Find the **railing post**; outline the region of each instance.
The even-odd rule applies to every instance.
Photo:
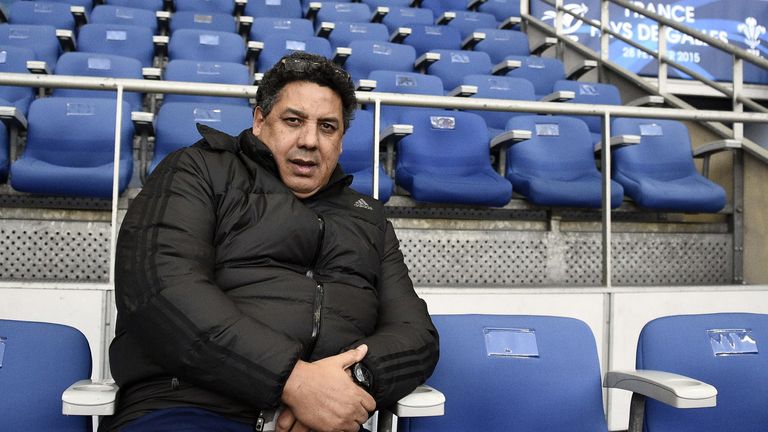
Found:
[[[607,30],[610,30],[610,16],[609,12],[610,2],[607,0],[601,0],[600,23],[600,28],[601,32],[600,37],[600,49],[599,56],[600,66],[598,70],[600,82],[605,81],[605,61],[610,60],[610,36]]]
[[[379,142],[380,138],[380,121],[381,101],[377,98],[374,103],[374,120],[373,125],[374,129],[373,134],[373,167],[372,196],[375,200],[379,198],[379,186],[380,178],[379,180],[380,150],[380,146]]]
[[[118,234],[117,220],[119,193],[119,174],[121,146],[122,113],[123,91],[123,85],[117,85],[116,112],[114,142],[113,174],[112,191],[111,225],[110,238],[110,252],[109,283],[114,287],[115,279],[115,265],[117,232]]]
[[[732,218],[733,250],[733,283],[743,283],[744,257],[744,217],[743,213],[744,203],[744,151],[734,151],[732,155],[732,179],[733,183],[732,198],[733,211]],[[732,102],[733,112],[740,113],[744,111],[744,104],[739,99],[743,91],[743,80],[744,60],[734,54],[733,59],[733,98]],[[744,123],[735,121],[732,126],[734,139],[740,140],[744,139]]]
[[[610,123],[611,119],[610,112],[605,112],[602,116],[601,169],[602,167],[602,285],[606,288],[612,288],[612,266],[611,257],[612,253],[611,240],[611,210],[612,206],[611,201],[611,150],[610,146],[611,136],[611,130]]]
[[[520,0],[520,10],[521,16],[530,14],[530,11],[529,0]]]
[[[658,48],[657,56],[658,58],[658,73],[657,82],[659,94],[663,95],[666,93],[668,66],[666,62],[667,56],[667,26],[662,24],[659,25]]]

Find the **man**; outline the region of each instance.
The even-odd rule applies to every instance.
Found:
[[[269,430],[276,412],[277,431],[356,431],[374,409],[391,405],[430,376],[438,357],[438,338],[423,301],[415,295],[392,225],[384,218],[382,204],[349,188],[350,180],[337,165],[342,139],[357,103],[348,73],[322,57],[297,52],[282,59],[265,75],[258,91],[253,127],[234,137],[204,126],[197,126],[204,139],[165,158],[129,208],[119,234],[116,272],[117,334],[110,348],[111,370],[120,390],[116,415],[102,422],[101,431],[238,431]]]

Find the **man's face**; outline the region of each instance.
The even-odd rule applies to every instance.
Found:
[[[278,167],[281,178],[297,197],[305,198],[314,194],[327,184],[340,156],[343,135],[342,104],[341,99],[332,89],[309,82],[295,81],[284,86],[278,96],[278,100],[266,118],[260,108],[256,108],[252,131],[272,152]]]

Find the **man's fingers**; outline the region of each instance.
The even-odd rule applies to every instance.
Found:
[[[339,355],[339,358],[342,363],[342,367],[345,369],[350,367],[356,363],[362,361],[367,353],[369,348],[364,344],[357,347],[356,349],[347,351]]]
[[[361,400],[361,404],[366,411],[367,412],[374,412],[376,409],[376,403],[372,396],[366,392],[363,393],[365,393]]]
[[[296,422],[296,417],[290,409],[284,409],[280,414],[276,422],[277,428],[277,432],[292,432],[294,425]]]

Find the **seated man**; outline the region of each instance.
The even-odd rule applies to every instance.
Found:
[[[193,146],[176,151],[163,160],[129,208],[119,234],[116,267],[116,298],[118,313],[115,338],[110,347],[111,370],[120,390],[116,414],[102,422],[99,431],[357,431],[373,410],[393,404],[429,377],[438,359],[438,336],[423,301],[415,295],[392,225],[384,217],[382,204],[349,188],[351,180],[337,165],[344,133],[357,103],[349,74],[322,57],[296,52],[281,59],[264,77],[258,91],[253,126],[236,137],[199,125],[203,138]]]

